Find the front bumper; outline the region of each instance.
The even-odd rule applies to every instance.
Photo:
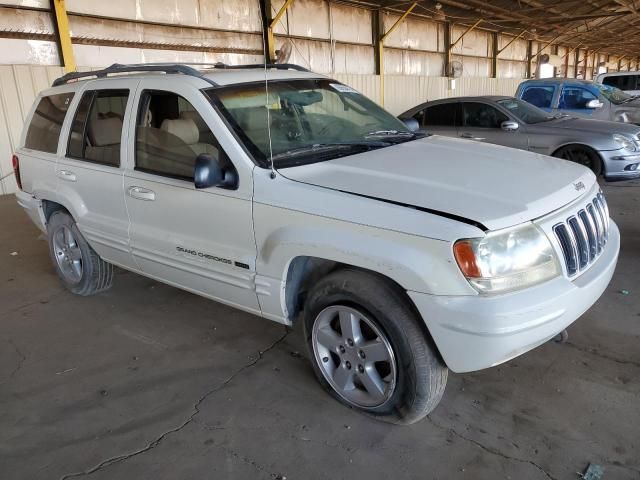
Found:
[[[619,229],[611,220],[608,242],[603,253],[587,271],[572,281],[563,276],[524,290],[496,296],[437,296],[414,292],[408,292],[425,322],[447,366],[454,372],[467,372],[487,368],[507,361],[548,341],[572,323],[594,304],[607,287],[613,274],[617,261],[620,243]]]
[[[42,209],[42,202],[30,194],[19,190],[15,194],[17,202],[25,211],[29,217],[40,230],[46,233],[46,228],[44,216]]]
[[[629,155],[620,154],[620,150],[616,150],[612,151],[599,151],[604,163],[604,175],[607,180],[622,180],[640,178],[640,153],[636,153]]]

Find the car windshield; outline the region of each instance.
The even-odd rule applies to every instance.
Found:
[[[598,84],[594,84],[601,94],[608,100],[617,105],[625,103],[630,101],[634,99],[634,97],[617,88],[611,86]]]
[[[509,98],[507,99],[502,99],[497,101],[498,104],[510,111],[513,115],[526,124],[534,124],[552,120],[555,118],[543,110],[527,102],[514,98]]]
[[[240,139],[258,162],[267,167],[272,156],[275,168],[318,162],[378,148],[382,148],[417,138],[404,123],[350,87],[328,79],[294,80],[270,81],[268,85],[268,99],[264,81],[260,82],[210,89],[206,91],[211,101],[225,117]]]

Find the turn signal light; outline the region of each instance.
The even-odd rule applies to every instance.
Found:
[[[18,188],[22,191],[22,185],[20,173],[19,163],[19,159],[17,155],[13,155],[12,158],[12,163],[14,174]]]
[[[463,274],[468,278],[480,278],[482,275],[476,261],[474,250],[469,240],[462,240],[455,243],[453,249],[455,258]]]

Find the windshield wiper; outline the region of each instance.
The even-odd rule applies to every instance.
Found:
[[[417,135],[412,132],[404,132],[396,130],[380,130],[376,131],[370,132],[365,135],[365,138],[378,136],[385,137],[398,137],[413,138]]]
[[[273,156],[273,160],[309,153],[322,152],[338,149],[342,149],[363,150],[363,151],[390,146],[390,142],[378,141],[357,141],[355,142],[319,143],[294,148],[277,154]]]

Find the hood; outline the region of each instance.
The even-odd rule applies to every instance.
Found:
[[[426,138],[372,151],[308,165],[280,169],[280,173],[291,180],[360,195],[413,206],[482,224],[490,230],[508,227],[543,216],[569,203],[591,189],[596,179],[590,170],[574,163],[521,150],[438,136]]]
[[[640,128],[635,125],[618,122],[574,117],[563,117],[556,120],[531,125],[531,127],[547,127],[551,129],[577,130],[594,134],[603,134],[612,135],[616,133],[621,134],[625,134],[635,136],[640,133]]]

